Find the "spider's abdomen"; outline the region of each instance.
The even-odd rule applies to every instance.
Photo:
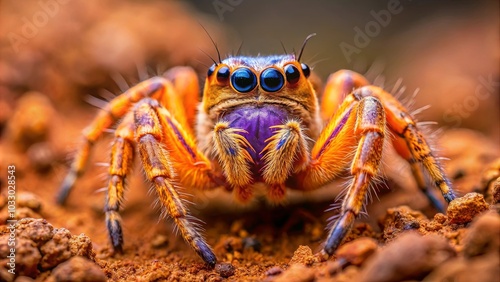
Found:
[[[246,130],[241,134],[248,142],[254,150],[247,148],[248,151],[254,162],[254,173],[258,173],[264,164],[262,159],[264,152],[262,152],[266,145],[266,140],[272,136],[275,130],[270,127],[284,124],[289,118],[289,114],[283,107],[270,104],[264,105],[246,105],[238,107],[225,114],[222,119],[229,122],[230,127]]]

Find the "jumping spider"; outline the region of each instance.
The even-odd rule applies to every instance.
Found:
[[[310,68],[299,60],[303,49],[298,57],[293,54],[254,57],[236,56],[214,62],[208,71],[200,104],[197,76],[192,69],[185,67],[172,68],[164,77],[154,77],[138,84],[112,100],[83,132],[83,142],[62,185],[58,201],[64,203],[75,181],[83,172],[93,145],[104,132],[117,123],[109,168],[109,181],[105,207],[106,223],[113,248],[120,251],[123,244],[120,211],[126,178],[131,171],[135,150],[138,150],[147,179],[153,184],[162,207],[173,220],[186,241],[208,265],[214,266],[217,260],[212,250],[198,230],[176,188],[180,186],[188,190],[204,190],[224,187],[232,192],[237,201],[244,203],[254,198],[254,185],[264,183],[267,188],[267,199],[272,202],[282,202],[288,189],[307,191],[318,189],[338,177],[348,168],[351,177],[338,219],[330,230],[322,250],[323,258],[332,255],[349,233],[365,202],[370,185],[378,175],[385,140],[393,145],[397,153],[409,163],[418,186],[438,209],[444,210],[439,201],[430,193],[423,175],[428,174],[447,202],[453,201],[455,195],[448,179],[413,118],[397,99],[383,89],[372,85],[360,74],[346,70],[338,71],[329,77],[320,103],[310,78]]]

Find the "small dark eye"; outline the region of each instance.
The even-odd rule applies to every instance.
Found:
[[[306,78],[309,77],[310,73],[310,69],[306,64],[302,63],[301,62],[302,73],[303,71],[304,75]]]
[[[255,75],[250,69],[246,68],[241,68],[234,71],[231,76],[231,83],[236,90],[243,93],[249,92],[255,88],[257,84],[257,79]]]
[[[218,82],[222,83],[227,82],[228,79],[230,75],[230,71],[228,67],[222,67],[218,70],[217,74],[217,78]]]
[[[295,84],[299,81],[300,77],[300,71],[293,65],[287,65],[284,70],[285,72],[286,78],[289,84]]]
[[[277,91],[283,87],[284,83],[284,78],[282,74],[277,70],[273,68],[270,68],[265,70],[261,73],[260,82],[262,89],[269,92],[273,92]]]
[[[210,77],[213,73],[215,71],[216,65],[214,64],[208,69],[207,73],[207,77]]]

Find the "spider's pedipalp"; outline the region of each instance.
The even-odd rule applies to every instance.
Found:
[[[307,144],[304,134],[299,122],[291,120],[282,125],[270,127],[276,130],[275,134],[266,140],[267,144],[262,151],[265,164],[262,171],[262,175],[265,183],[269,184],[267,196],[271,202],[280,202],[285,196],[286,190],[285,183],[289,175],[294,171],[298,171],[302,170],[309,160]]]
[[[253,161],[247,149],[254,150],[248,142],[240,133],[246,132],[244,130],[230,127],[229,123],[221,121],[215,124],[213,137],[215,145],[214,149],[215,154],[219,159],[228,182],[235,191],[236,199],[243,203],[247,203],[252,198],[253,192],[249,186],[252,182],[252,174],[249,163]]]

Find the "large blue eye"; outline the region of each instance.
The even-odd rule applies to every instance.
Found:
[[[262,89],[268,92],[275,92],[279,90],[283,87],[284,83],[284,78],[282,74],[277,70],[273,68],[270,68],[265,70],[261,73],[260,82]]]
[[[234,71],[231,76],[231,83],[234,88],[235,89],[240,92],[244,93],[248,92],[252,90],[256,87],[257,83],[257,79],[255,75],[250,69],[246,68],[241,68]]]

